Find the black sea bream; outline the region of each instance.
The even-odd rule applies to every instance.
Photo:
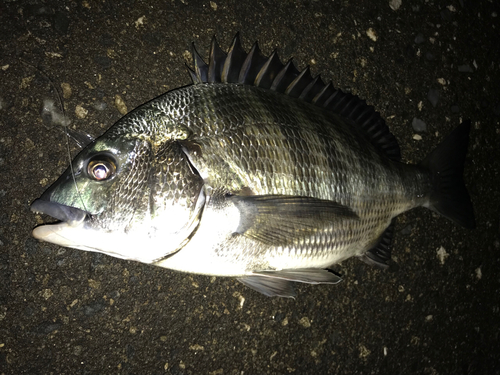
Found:
[[[466,227],[474,227],[473,208],[462,178],[471,122],[461,123],[420,165],[401,164],[398,144],[379,114],[358,97],[344,93],[310,74],[307,68],[299,72],[291,61],[283,65],[275,52],[269,57],[262,56],[256,43],[246,54],[237,35],[226,55],[213,40],[208,65],[194,49],[194,70],[190,71],[193,84],[169,92],[139,107],[122,118],[103,135],[86,147],[74,160],[71,167],[31,206],[32,210],[50,215],[61,222],[36,227],[32,233],[36,238],[63,246],[102,253],[181,271],[208,275],[237,277],[243,283],[267,295],[293,296],[293,282],[318,283],[336,283],[341,279],[327,267],[353,256],[382,267],[388,266],[393,218],[417,206],[427,207]]]

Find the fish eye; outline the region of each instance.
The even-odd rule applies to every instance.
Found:
[[[116,164],[114,160],[111,156],[101,154],[93,157],[89,162],[87,168],[88,175],[93,179],[97,181],[102,181],[107,180],[111,178],[115,175],[116,169]]]

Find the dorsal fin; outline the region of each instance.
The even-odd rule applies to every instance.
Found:
[[[282,69],[283,65],[280,60],[276,50],[275,50],[267,60],[257,75],[255,82],[256,86],[267,89],[271,88],[272,84],[280,70]]]
[[[224,65],[222,77],[222,82],[236,82],[239,76],[240,71],[243,63],[247,55],[241,44],[238,33],[233,40],[233,42],[228,52]]]
[[[208,73],[208,82],[212,83],[217,82],[221,82],[222,72],[226,58],[226,54],[219,46],[217,42],[215,37],[213,37],[211,45],[210,56],[209,60]]]
[[[287,64],[280,70],[276,76],[270,89],[275,91],[284,93],[287,88],[291,83],[300,73],[296,68],[292,60],[289,60]]]
[[[276,50],[268,58],[262,54],[256,41],[248,53],[243,48],[240,41],[239,34],[236,35],[227,54],[220,48],[214,36],[211,45],[209,63],[206,64],[196,50],[193,42],[193,58],[194,70],[188,68],[193,84],[214,83],[236,83],[250,85],[279,92],[305,101],[326,109],[342,117],[350,120],[356,125],[361,128],[373,144],[380,149],[392,160],[399,161],[401,157],[398,143],[379,114],[374,108],[358,97],[349,93],[345,93],[334,87],[332,83],[324,83],[319,75],[313,77],[308,66],[299,72],[291,60],[284,64],[280,60]]]
[[[238,83],[254,85],[257,77],[263,66],[265,65],[267,58],[261,54],[260,49],[257,42],[255,42],[246,57],[241,67],[240,74],[239,73]]]

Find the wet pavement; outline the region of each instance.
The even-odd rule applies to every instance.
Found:
[[[0,8],[0,374],[327,374],[500,374],[500,280],[498,274],[500,266],[500,96],[499,7],[496,1],[247,1],[221,1],[109,2],[77,1],[45,2],[4,0]],[[183,274],[136,263],[37,242],[29,233],[43,219],[29,211],[29,206],[64,170],[70,160],[61,128],[40,115],[44,100],[58,101],[59,92],[72,128],[97,136],[128,111],[166,91],[190,83],[184,67],[192,40],[204,57],[215,34],[225,49],[239,30],[246,49],[257,39],[266,55],[278,48],[283,61],[293,57],[299,66],[311,65],[311,69],[338,87],[359,95],[381,112],[400,143],[405,162],[418,162],[463,119],[473,120],[465,178],[476,209],[476,230],[465,230],[427,210],[419,208],[398,218],[393,251],[394,263],[388,271],[379,271],[353,258],[335,267],[345,282],[331,286],[299,286],[297,299],[269,299],[230,279]],[[72,156],[79,149],[71,142]]]

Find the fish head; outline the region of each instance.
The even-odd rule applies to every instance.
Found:
[[[46,224],[36,227],[32,233],[35,238],[62,246],[83,250],[100,252],[120,258],[152,263],[178,251],[189,239],[199,222],[205,200],[203,180],[192,166],[175,140],[154,141],[151,137],[108,132],[80,152],[60,178],[38,199],[32,203],[30,210],[52,216],[59,221],[52,224]]]

